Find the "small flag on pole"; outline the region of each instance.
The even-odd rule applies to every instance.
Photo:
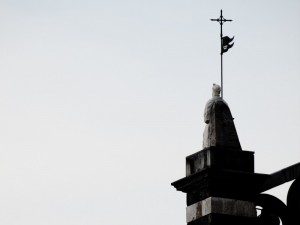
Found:
[[[233,47],[234,43],[235,42],[231,43],[233,41],[234,37],[230,38],[228,36],[224,36],[223,38],[222,36],[222,47],[221,54],[225,53],[226,52],[231,48]]]
[[[233,20],[229,19],[225,19],[222,14],[222,9],[220,12],[220,17],[217,19],[211,19],[211,21],[215,21],[219,22],[221,30],[220,28],[221,49],[221,54],[220,52],[221,60],[221,95],[222,99],[224,97],[223,92],[224,88],[223,83],[223,53],[227,52],[229,49],[233,47],[234,43],[230,43],[233,41],[234,37],[230,38],[228,36],[224,36],[223,38],[223,30],[222,28],[224,23],[228,21],[230,22]]]

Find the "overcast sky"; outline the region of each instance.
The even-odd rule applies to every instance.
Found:
[[[300,133],[300,1],[258,0],[245,1],[161,0],[84,0],[0,0],[0,223],[4,225],[132,225],[185,224],[185,194],[175,190],[170,183],[185,176],[185,157],[202,149],[203,115],[205,103],[211,96],[212,83],[220,83],[219,24],[209,19],[219,17],[222,8],[224,17],[234,22],[224,24],[223,35],[235,36],[235,46],[224,54],[224,98],[230,106],[242,148],[255,152],[255,170],[259,173],[272,173],[300,161],[299,137]],[[288,185],[273,191],[284,202]]]

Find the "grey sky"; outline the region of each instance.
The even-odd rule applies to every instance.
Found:
[[[224,97],[231,109],[242,148],[255,152],[256,172],[271,173],[300,161],[300,155],[298,146],[300,130],[300,69],[299,65],[300,59],[300,2],[296,0],[282,1],[208,1],[194,0],[186,1],[170,0],[80,1],[60,0],[52,1],[22,0],[8,1],[2,0],[0,6],[0,223],[7,225],[85,225],[108,224],[148,225],[167,224],[179,225],[185,223],[185,195],[177,191],[169,184],[185,175],[185,157],[201,149],[204,126],[203,112],[206,101],[211,97],[211,84],[220,82],[219,25],[209,19],[218,17],[222,8],[225,18],[235,20],[224,25],[224,35],[235,36],[235,46],[224,54]],[[284,201],[287,186],[274,191]]]

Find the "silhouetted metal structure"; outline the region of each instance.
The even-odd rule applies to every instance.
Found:
[[[222,89],[221,90],[221,97],[223,98],[223,63],[223,53],[227,52],[234,44],[234,43],[231,44],[232,40],[233,42],[234,36],[233,38],[229,38],[228,36],[223,37],[223,29],[222,27],[224,23],[228,21],[231,22],[232,20],[225,19],[222,14],[222,10],[221,9],[220,16],[218,19],[211,19],[211,21],[215,21],[219,22],[220,26],[220,33],[221,49],[220,53],[221,57],[221,85]]]

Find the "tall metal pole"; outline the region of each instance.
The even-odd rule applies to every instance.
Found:
[[[223,42],[222,44],[223,40],[223,33],[222,29],[223,23],[228,21],[230,22],[233,20],[228,20],[224,18],[222,14],[222,10],[221,9],[220,16],[218,19],[211,19],[211,21],[215,21],[219,22],[220,26],[220,33],[221,49],[221,53],[220,51],[221,59],[221,96],[223,99],[223,89],[224,91],[223,82]]]
[[[220,25],[220,35],[221,49],[220,47],[221,51],[220,53],[221,57],[221,98],[223,98],[223,58],[222,43],[223,34],[222,30],[223,22],[221,22]],[[221,9],[221,14],[220,18],[222,19],[223,18],[222,14],[222,10]]]

